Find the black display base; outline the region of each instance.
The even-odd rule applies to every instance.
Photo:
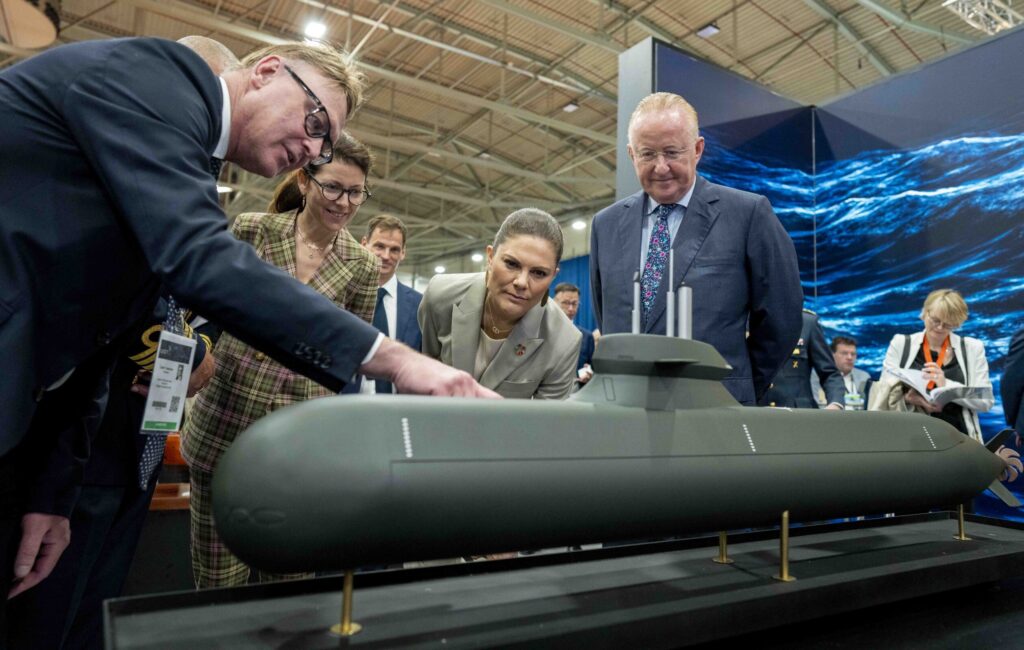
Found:
[[[730,534],[729,555],[735,562],[726,566],[710,561],[717,553],[717,536],[713,537],[423,569],[356,574],[354,618],[364,629],[356,636],[342,640],[326,630],[340,618],[341,577],[201,592],[185,592],[108,601],[106,613],[107,648],[309,648],[508,647],[671,648],[785,626],[768,634],[791,643],[814,626],[794,624],[894,602],[926,598],[932,594],[1024,576],[1024,525],[968,515],[968,542],[955,541],[956,522],[950,512],[796,528],[791,531],[790,572],[798,580],[784,584],[771,578],[779,572],[777,530]],[[882,640],[886,631],[861,618],[858,633],[862,647],[865,639]]]

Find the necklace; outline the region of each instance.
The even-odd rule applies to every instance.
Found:
[[[501,329],[496,326],[494,318],[490,311],[490,303],[485,296],[484,310],[485,324],[484,329],[490,331],[495,337],[499,337],[503,335],[507,335],[514,327],[514,325],[506,329]],[[486,321],[490,321],[490,326],[486,326]]]
[[[309,259],[315,259],[316,253],[323,255],[325,251],[333,247],[338,235],[336,233],[335,237],[329,243],[322,246],[317,246],[310,241],[302,232],[298,225],[298,219],[296,219],[295,231],[303,244],[310,249],[309,255]]]

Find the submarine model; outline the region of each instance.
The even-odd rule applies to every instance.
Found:
[[[905,413],[775,409],[740,406],[720,382],[731,369],[713,347],[699,341],[664,336],[615,334],[603,336],[593,362],[595,377],[567,401],[487,400],[409,396],[349,396],[318,399],[280,410],[256,422],[226,452],[215,472],[212,491],[215,520],[222,539],[245,563],[276,572],[342,569],[371,565],[775,525],[786,510],[795,522],[961,504],[990,486],[1009,505],[1020,505],[998,478],[1012,464],[938,418]]]

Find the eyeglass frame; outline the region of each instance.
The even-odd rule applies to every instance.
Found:
[[[635,151],[635,157],[637,161],[642,164],[652,164],[656,162],[660,156],[668,163],[676,162],[683,159],[687,154],[689,150],[685,149],[675,149],[667,151],[649,150]]]
[[[310,162],[309,165],[320,166],[330,163],[333,159],[333,141],[331,137],[331,121],[328,113],[323,103],[309,87],[286,63],[284,68],[303,90],[317,107],[305,114],[304,121],[304,129],[307,135],[312,138],[322,138],[323,142],[319,156]],[[321,135],[311,132],[309,125],[309,118],[319,113],[323,113],[327,126],[326,133]]]
[[[319,187],[321,194],[325,200],[334,202],[340,200],[342,195],[346,195],[350,205],[355,206],[360,206],[373,196],[369,189],[365,187],[359,190],[355,189],[329,188],[333,191],[337,191],[338,195],[332,198],[327,195],[328,188],[314,177],[308,167],[304,170],[307,176],[313,183]],[[358,202],[353,201],[353,196],[361,195],[364,197]]]
[[[947,331],[951,332],[955,331],[961,327],[963,323],[954,325],[946,322],[929,313],[925,315],[925,317],[928,323],[935,328],[941,328]]]

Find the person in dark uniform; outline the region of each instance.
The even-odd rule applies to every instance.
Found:
[[[845,389],[842,378],[835,365],[832,353],[826,342],[824,333],[814,312],[804,309],[802,315],[802,329],[800,338],[790,358],[776,376],[773,383],[760,402],[759,406],[770,406],[798,408],[818,408],[817,401],[811,391],[810,374],[813,367],[826,394],[827,404],[826,409],[839,410],[844,409],[844,397]]]

